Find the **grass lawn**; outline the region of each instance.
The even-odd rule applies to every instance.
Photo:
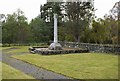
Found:
[[[80,54],[73,54],[57,55],[47,55],[49,56],[45,55],[32,54],[24,55],[19,55],[13,56],[13,58],[17,58],[18,59],[23,60],[30,63],[43,68],[59,73],[60,73],[67,76],[76,78],[81,79],[118,79],[118,56],[116,55],[107,54],[99,53],[100,54],[92,53],[84,53]]]
[[[0,47],[1,50],[5,50],[13,47]]]
[[[49,56],[35,54],[23,55],[19,55],[13,56],[13,58],[17,58],[18,59],[23,60],[30,63],[43,68],[59,73],[63,74],[67,76],[76,78],[81,79],[117,79],[118,77],[118,56],[116,55],[106,54],[98,53],[100,54],[92,53],[84,53],[80,54],[74,54],[58,55],[47,55]],[[15,49],[7,52],[9,53],[7,54],[11,53],[9,54],[17,53],[28,52],[28,50],[29,46],[15,46],[12,48],[17,48],[19,49]],[[5,47],[3,47],[3,49],[8,49]]]
[[[11,48],[16,48],[12,50],[11,50],[5,53],[7,54],[16,53],[29,52],[28,49],[30,46],[13,46],[11,47],[2,47],[2,51],[3,50]]]
[[[2,80],[2,63],[0,61],[0,81]]]
[[[28,75],[27,75],[20,71],[15,69],[8,65],[0,62],[0,65],[2,65],[2,70],[1,69],[0,67],[0,71],[2,71],[2,72],[0,72],[1,73],[2,73],[2,77],[0,77],[1,80],[1,78],[4,79],[34,79],[34,78]]]

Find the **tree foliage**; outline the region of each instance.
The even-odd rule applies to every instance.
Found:
[[[19,9],[18,8],[17,12],[12,14],[13,15],[9,14],[8,14],[6,18],[6,22],[3,22],[2,25],[2,33],[3,31],[2,35],[2,39],[3,41],[1,42],[6,43],[23,43],[27,42],[28,38],[29,40],[29,34],[28,36],[29,29],[27,21],[26,22],[27,18],[23,15],[25,14]]]
[[[33,43],[46,42],[53,41],[53,33],[54,29],[53,22],[54,24],[53,18],[53,14],[56,13],[58,14],[58,37],[59,41],[70,41],[75,42],[94,43],[98,43],[102,44],[106,43],[113,44],[120,44],[120,28],[119,24],[120,24],[119,18],[119,13],[120,5],[119,7],[120,2],[117,2],[113,8],[112,9],[110,14],[106,14],[102,20],[102,18],[94,19],[93,18],[92,25],[91,29],[90,26],[90,22],[93,16],[94,7],[93,6],[90,2],[71,2],[61,3],[47,2],[46,4],[42,5],[40,9],[40,13],[38,16],[31,20],[32,21],[28,24],[27,18],[25,17],[24,12],[19,9],[15,12],[16,13],[6,15],[2,14],[0,16],[1,19],[4,19],[1,21],[0,28],[2,25],[2,42],[5,43]]]
[[[31,21],[30,26],[32,35],[32,39],[33,41],[38,43],[41,42],[48,42],[50,40],[50,36],[51,32],[49,26],[46,25],[46,22],[41,19],[40,16],[37,16],[36,18]]]

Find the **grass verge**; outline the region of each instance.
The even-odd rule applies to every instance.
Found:
[[[30,52],[28,50],[29,46],[13,46],[11,47],[2,47],[2,51],[3,49],[6,53],[7,54],[20,53],[24,53],[22,52],[26,53],[24,52]],[[7,49],[10,49],[10,50],[6,52],[5,50]],[[11,48],[13,49],[11,50],[10,48]]]
[[[17,70],[8,65],[0,62],[1,65],[2,65],[2,72],[1,73],[2,73],[2,79],[35,79],[32,77],[23,73],[24,73],[18,70]],[[1,68],[0,68],[1,69]],[[1,70],[0,71],[1,71]],[[1,78],[1,77],[0,78]]]

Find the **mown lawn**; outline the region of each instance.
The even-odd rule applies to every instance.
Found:
[[[76,78],[81,79],[117,79],[118,77],[118,56],[116,55],[101,54],[91,53],[86,53],[81,54],[75,54],[59,55],[51,55],[47,56],[35,54],[23,55],[17,55],[12,57],[22,60],[23,60],[30,63],[35,65],[46,69],[49,70],[59,73],[60,73],[67,76]]]
[[[10,47],[2,47],[2,50],[6,51],[4,50],[12,48],[12,50],[7,51],[6,54],[21,53],[25,52],[23,53],[28,52],[29,52],[28,49],[30,46],[12,46]]]
[[[20,71],[15,69],[8,65],[0,62],[0,65],[2,65],[2,68],[0,68],[0,71],[3,71],[0,73],[2,73],[2,77],[0,77],[0,78],[5,79],[34,79],[34,78],[28,75],[27,75]],[[1,70],[1,69],[2,69],[3,70]]]
[[[21,54],[14,56],[11,57],[16,58],[27,62],[35,65],[46,69],[49,70],[53,71],[57,73],[60,73],[67,76],[76,78],[81,79],[118,79],[118,56],[116,55],[100,53],[83,53],[79,54],[70,54],[54,55],[40,55],[36,54],[20,55]],[[28,52],[28,47],[30,46],[19,46],[21,47],[15,47],[20,49],[18,49],[12,50],[7,53],[17,53]]]
[[[13,47],[0,47],[0,50],[5,50]]]
[[[0,47],[0,50],[2,50],[2,47]]]

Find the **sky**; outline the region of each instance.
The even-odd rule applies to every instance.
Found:
[[[4,15],[9,14],[11,14],[16,11],[17,11],[18,7],[19,8],[24,12],[26,17],[27,17],[29,22],[31,21],[31,19],[35,18],[40,12],[40,6],[41,4],[45,4],[46,2],[46,0],[0,0],[0,14],[6,14]],[[97,9],[95,13],[95,14],[97,17],[98,18],[103,18],[104,15],[109,13],[109,10],[112,9],[113,5],[114,7],[115,2],[117,2],[120,0],[95,0],[94,5],[95,9]]]

